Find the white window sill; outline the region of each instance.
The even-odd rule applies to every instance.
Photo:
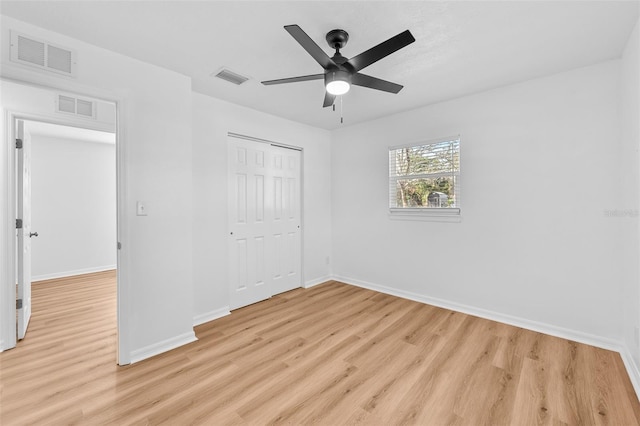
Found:
[[[391,208],[389,211],[389,218],[392,220],[415,221],[443,222],[454,223],[458,223],[462,222],[461,212],[459,208],[446,208],[441,209],[433,208]]]

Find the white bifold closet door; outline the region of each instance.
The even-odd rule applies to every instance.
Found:
[[[301,286],[301,154],[299,150],[284,148],[260,142],[229,136],[228,161],[229,278],[230,282],[230,308],[234,309],[267,299],[272,296]]]

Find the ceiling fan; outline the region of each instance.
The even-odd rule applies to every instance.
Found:
[[[408,29],[403,32],[371,48],[360,54],[349,59],[341,55],[340,51],[347,43],[349,36],[345,30],[337,29],[327,32],[326,39],[330,47],[336,51],[331,58],[297,25],[286,25],[285,30],[324,68],[324,73],[275,80],[261,81],[265,85],[270,85],[324,79],[326,89],[323,107],[327,107],[333,105],[337,95],[341,95],[347,92],[352,84],[358,86],[370,88],[397,94],[404,86],[360,73],[361,70],[396,51],[416,41]]]

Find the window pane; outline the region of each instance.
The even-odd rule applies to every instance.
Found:
[[[459,138],[443,138],[438,141],[428,142],[412,146],[389,148],[389,206],[392,210],[420,211],[425,214],[429,214],[435,209],[447,209],[451,212],[460,212],[460,142]]]
[[[451,176],[432,178],[406,179],[398,178],[396,181],[396,186],[395,207],[392,202],[392,207],[405,208],[451,208],[458,207],[456,203],[456,186],[457,176]]]
[[[391,158],[391,169],[396,176],[406,176],[426,174],[459,171],[459,141],[450,141],[440,142],[432,144],[409,147],[393,150]]]

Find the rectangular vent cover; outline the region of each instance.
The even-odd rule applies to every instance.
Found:
[[[17,37],[18,45],[17,56],[19,60],[43,67],[45,66],[45,44],[18,35]]]
[[[88,118],[96,119],[96,102],[94,101],[76,98],[66,95],[59,94],[57,97],[56,106],[56,112],[71,114]]]
[[[33,37],[11,31],[11,61],[60,74],[76,77],[76,54],[73,50],[51,44]]]
[[[79,99],[77,99],[76,102],[76,112],[78,115],[82,115],[88,117],[93,117],[94,106],[93,102]]]
[[[245,82],[249,80],[249,78],[229,70],[229,69],[224,68],[215,74],[215,77],[219,78],[237,85],[240,85]]]

